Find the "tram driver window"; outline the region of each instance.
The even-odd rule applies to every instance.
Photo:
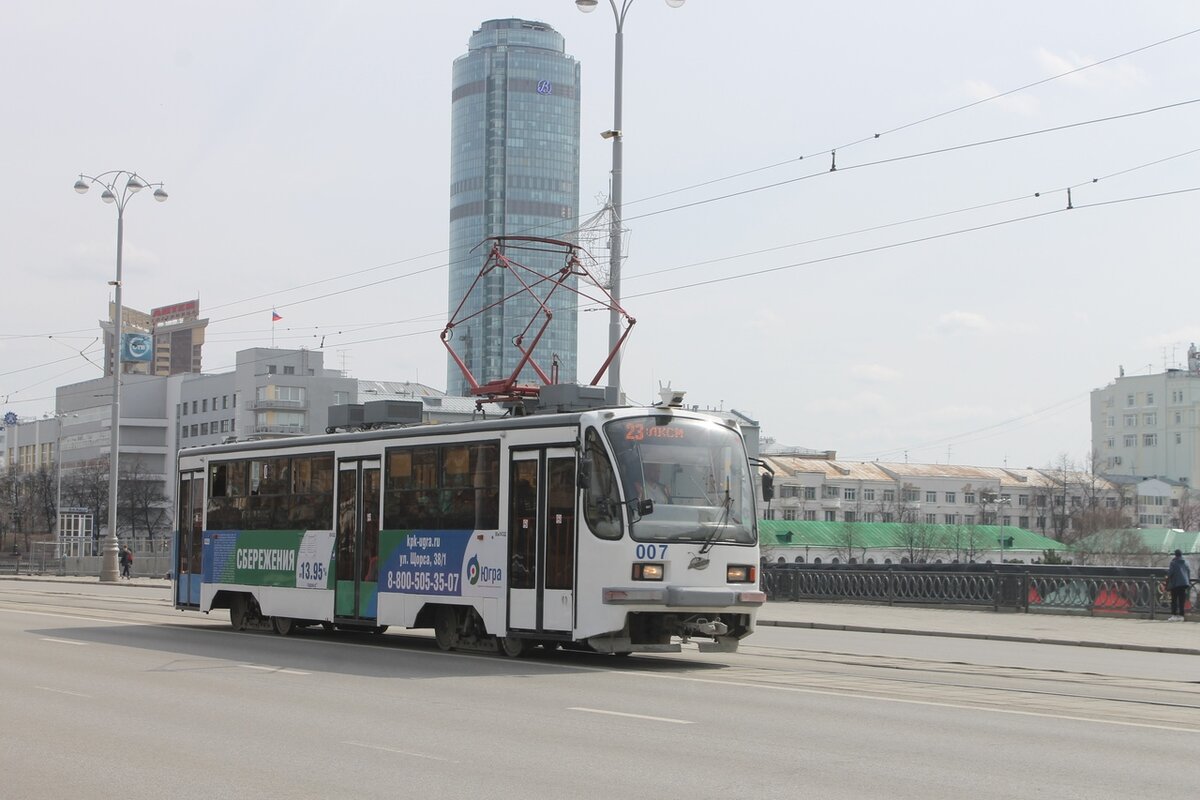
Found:
[[[622,522],[616,477],[599,435],[594,428],[589,428],[585,437],[585,452],[590,464],[584,487],[584,515],[590,529],[597,537],[605,539],[619,539],[622,535]]]

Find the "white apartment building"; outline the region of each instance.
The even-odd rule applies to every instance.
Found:
[[[1125,375],[1123,367],[1114,382],[1091,392],[1092,449],[1096,459],[1096,468],[1108,475],[1121,475],[1142,478],[1162,478],[1196,487],[1200,485],[1200,353],[1194,344],[1189,348],[1187,369],[1169,369],[1157,374]]]
[[[840,522],[907,522],[944,525],[995,525],[1015,526],[1057,539],[1071,532],[1077,515],[1084,510],[1111,512],[1114,521],[1123,508],[1125,520],[1132,522],[1141,482],[1120,483],[1086,473],[951,465],[840,461],[828,454],[765,454],[760,456],[774,469],[775,499],[763,515],[768,519]]]

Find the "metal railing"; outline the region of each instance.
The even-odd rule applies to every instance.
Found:
[[[1165,586],[1165,573],[1132,575],[1090,574],[1085,572],[949,570],[910,568],[864,569],[827,569],[765,566],[762,570],[762,586],[770,601],[844,601],[976,607],[1031,612],[1144,615],[1152,618],[1170,613],[1170,598]],[[1189,592],[1189,610],[1196,608],[1197,588],[1194,583]]]

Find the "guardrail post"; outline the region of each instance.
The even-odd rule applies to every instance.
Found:
[[[1029,572],[1023,573],[1022,590],[1022,595],[1018,602],[1023,607],[1024,613],[1028,614],[1029,610],[1029,601],[1031,577]]]
[[[1002,585],[1001,580],[1001,576],[999,573],[993,572],[993,610],[998,613],[1000,602]]]
[[[1157,601],[1157,590],[1156,592],[1157,583],[1157,579],[1144,579],[1147,583],[1147,591],[1149,610],[1149,619],[1153,621],[1156,617]]]
[[[890,566],[887,571],[887,586],[888,606],[894,606],[894,575],[893,570]]]

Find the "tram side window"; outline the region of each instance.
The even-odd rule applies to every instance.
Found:
[[[333,455],[231,461],[212,464],[210,468],[210,495],[208,503],[208,528],[214,530],[328,529],[331,525],[333,504],[332,492]]]
[[[584,515],[590,529],[598,537],[606,539],[619,539],[622,535],[622,521],[616,478],[610,461],[599,436],[595,429],[589,427],[585,439],[586,453],[591,465],[584,490]]]
[[[391,529],[418,529],[451,530],[490,529],[498,527],[499,503],[499,446],[495,443],[437,445],[388,450],[384,505],[384,527]]]

